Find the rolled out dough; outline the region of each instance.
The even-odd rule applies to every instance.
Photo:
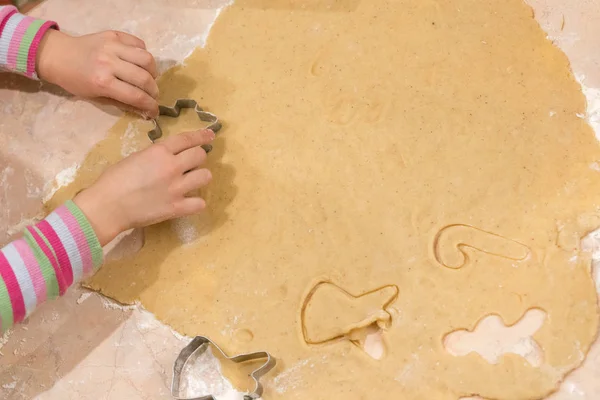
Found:
[[[600,149],[589,126],[576,115],[585,112],[585,102],[564,55],[548,41],[522,0],[238,0],[221,14],[211,32],[208,44],[160,78],[161,104],[170,104],[177,98],[193,98],[227,122],[208,159],[215,179],[205,193],[210,209],[203,215],[146,229],[145,247],[136,255],[104,266],[89,285],[123,302],[137,301],[185,335],[206,334],[231,353],[266,349],[279,359],[278,367],[265,378],[265,399],[454,399],[476,393],[490,399],[537,399],[553,391],[563,377],[581,363],[597,333],[598,313],[589,260],[578,249],[579,238],[598,224],[595,213],[600,201],[600,174],[589,166],[600,159]],[[494,366],[475,353],[454,357],[443,348],[444,336],[458,330],[470,330],[487,315],[498,314],[507,325],[515,323],[532,308],[544,310],[548,316],[534,338],[544,351],[542,364],[538,369],[516,354],[506,355]],[[126,116],[88,157],[75,183],[58,194],[48,205],[53,207],[91,183],[108,164],[122,158],[124,141],[140,148],[147,145],[145,124]],[[326,340],[375,322],[384,328],[385,356],[376,361],[345,338]],[[178,120],[169,122],[169,133],[186,128]],[[397,298],[381,291],[385,287],[397,287]],[[303,331],[318,343],[307,345]],[[381,299],[367,294],[382,292]]]

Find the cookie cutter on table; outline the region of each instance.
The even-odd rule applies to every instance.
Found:
[[[260,378],[270,371],[276,364],[276,359],[265,351],[261,351],[233,356],[229,356],[215,343],[206,337],[200,336],[196,336],[180,353],[174,364],[173,371],[173,379],[171,389],[172,397],[177,400],[216,400],[213,395],[207,395],[199,397],[185,398],[180,396],[180,390],[181,376],[184,368],[188,360],[197,352],[203,353],[211,346],[219,352],[226,359],[236,363],[265,359],[264,363],[250,374],[255,383],[255,387],[253,391],[244,395],[244,400],[252,400],[259,399],[263,392],[263,387],[260,382]]]
[[[212,113],[205,111],[199,106],[195,100],[191,99],[177,99],[173,107],[159,105],[159,116],[163,115],[169,117],[176,118],[180,115],[181,109],[189,108],[193,109],[201,120],[210,123],[205,129],[209,129],[216,133],[220,130],[222,125],[217,116]],[[148,132],[148,137],[153,143],[157,140],[162,137],[162,130],[158,122],[158,118],[154,119],[153,118],[154,128]],[[212,150],[212,146],[210,145],[203,146],[207,153]]]

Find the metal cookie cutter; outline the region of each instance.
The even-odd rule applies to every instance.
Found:
[[[174,106],[170,107],[159,105],[159,116],[162,115],[175,118],[179,116],[181,109],[188,108],[193,108],[200,120],[211,123],[205,128],[211,130],[216,133],[221,129],[221,123],[217,116],[209,112],[205,111],[199,106],[195,100],[191,99],[177,99]],[[162,137],[162,130],[158,123],[157,119],[153,119],[154,128],[148,132],[148,137],[153,143],[158,139]],[[204,147],[208,153],[212,148],[212,146],[208,145]]]
[[[211,346],[223,355],[223,357],[235,363],[264,359],[267,361],[250,374],[256,384],[253,392],[244,395],[244,400],[254,400],[260,398],[263,392],[263,388],[259,380],[276,365],[276,359],[267,352],[263,351],[238,355],[230,357],[218,346],[214,342],[207,338],[202,336],[197,336],[181,351],[175,362],[173,369],[173,378],[171,392],[174,399],[179,400],[216,400],[213,395],[209,395],[200,397],[188,398],[180,397],[180,385],[182,372],[187,361],[197,352],[203,353]]]

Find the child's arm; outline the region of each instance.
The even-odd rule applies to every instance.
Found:
[[[19,73],[35,79],[37,78],[36,67],[36,57],[38,48],[45,33],[50,29],[58,29],[58,25],[52,21],[44,21],[20,14],[16,8],[12,6],[0,6],[0,68],[4,70]]]
[[[211,130],[205,130],[174,135],[124,159],[106,170],[94,184],[77,195],[75,199],[58,208],[44,220],[37,224],[26,228],[23,237],[9,244],[0,251],[0,333],[27,317],[38,305],[65,293],[69,286],[90,275],[102,264],[102,248],[122,232],[130,229],[143,227],[170,219],[198,213],[207,205],[203,199],[191,194],[197,189],[207,185],[212,178],[210,172],[202,166],[206,159],[206,151],[201,147],[212,142],[216,135]]]
[[[208,184],[212,177],[207,169],[202,168],[206,158],[206,152],[201,146],[211,143],[215,137],[213,131],[205,130],[170,136],[164,140],[128,157],[106,170],[93,185],[79,193],[73,200],[58,208],[40,223],[26,228],[23,237],[9,244],[0,251],[0,333],[27,317],[41,303],[65,293],[68,287],[94,272],[102,264],[102,247],[124,231],[200,212],[205,206],[204,200],[192,192]]]
[[[157,70],[154,58],[146,49],[145,43],[141,39],[123,32],[109,31],[75,37],[59,31],[56,23],[52,21],[44,21],[20,14],[14,6],[0,6],[0,69],[20,73],[34,79],[40,78],[61,87],[72,94],[88,98],[112,99],[117,104],[155,118],[158,114],[157,99],[159,92],[156,80]]]
[[[86,276],[90,275],[101,265],[103,256],[102,248],[90,224],[79,208],[71,201],[53,211],[45,220],[26,228],[23,237],[9,244],[0,251],[0,333],[29,316],[34,309],[48,299],[53,299],[65,293],[66,289]]]

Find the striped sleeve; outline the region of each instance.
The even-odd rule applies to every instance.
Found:
[[[0,333],[29,316],[34,309],[48,299],[53,299],[63,294],[74,283],[92,274],[102,263],[103,254],[102,249],[90,224],[82,212],[73,202],[69,201],[51,213],[48,217],[37,224],[26,228],[23,237],[9,244],[0,251]]]
[[[14,6],[0,6],[0,69],[22,74],[31,78],[37,79],[37,74],[35,69],[37,53],[41,39],[48,29],[58,29],[58,25],[52,21],[46,21],[20,14]]]

